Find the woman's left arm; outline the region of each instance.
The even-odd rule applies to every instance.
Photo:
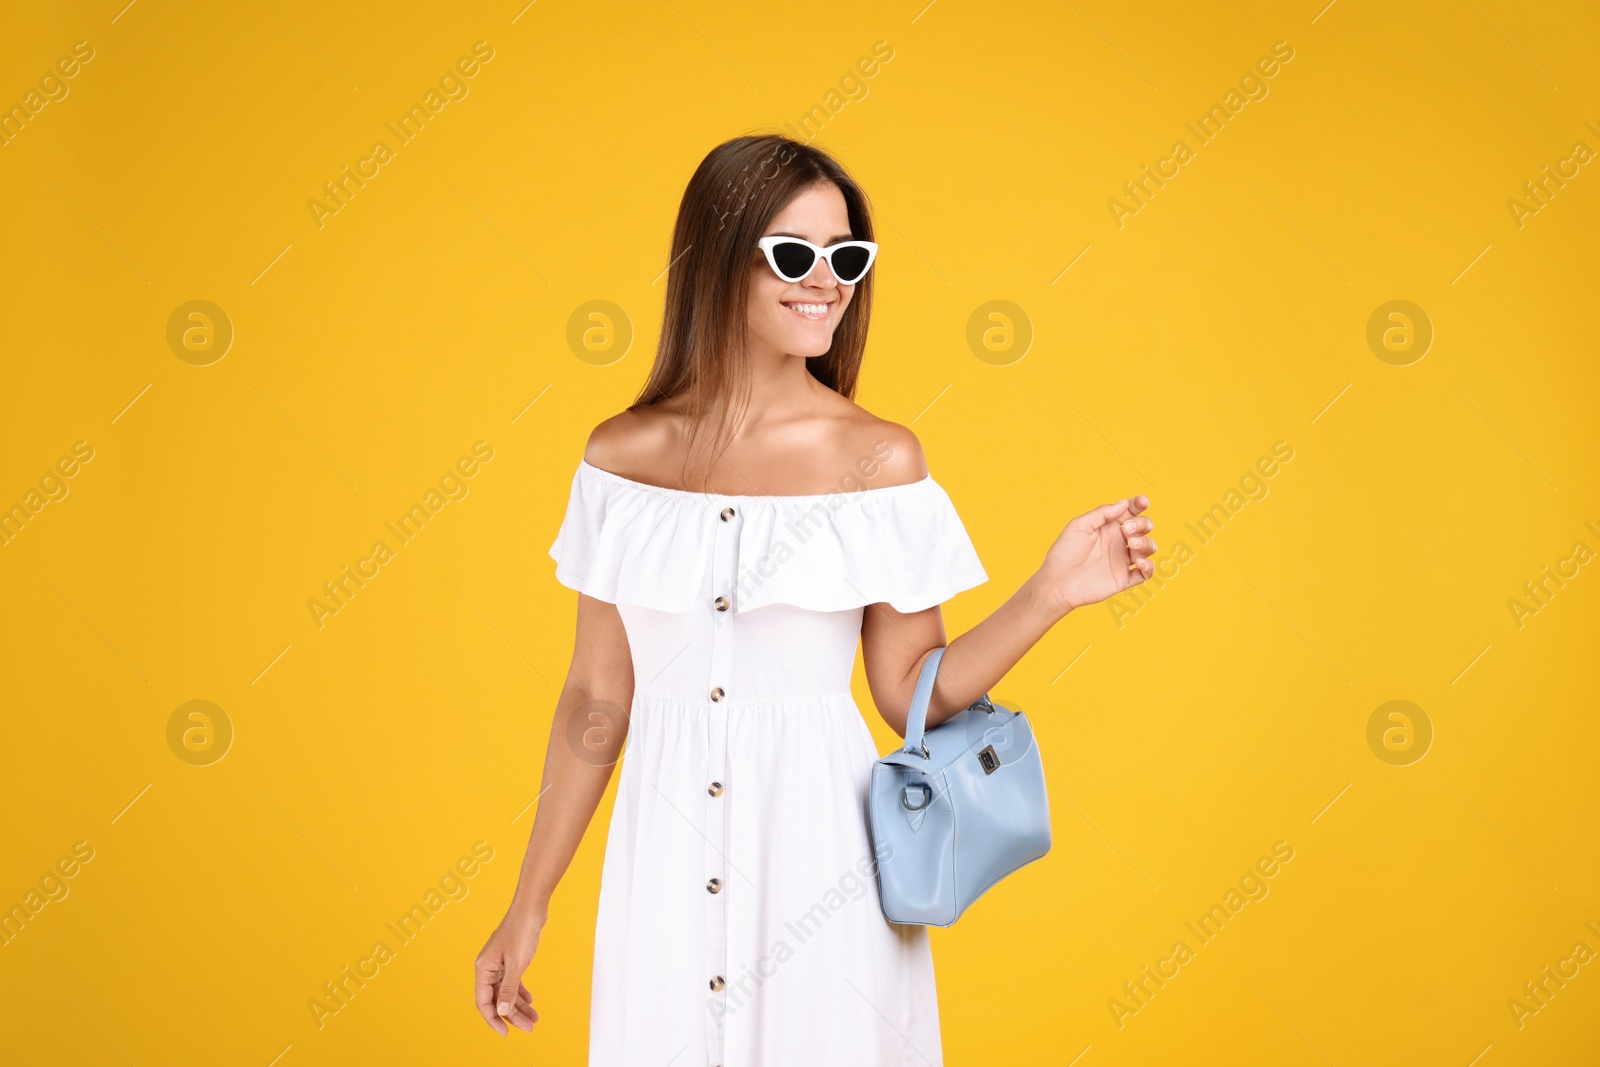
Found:
[[[939,606],[908,614],[897,612],[887,603],[870,604],[863,616],[862,641],[867,680],[875,704],[889,725],[903,738],[912,694],[928,653],[939,646],[947,646],[938,669],[924,727],[930,729],[964,709],[988,691],[1061,619],[1075,608],[1102,601],[1150,578],[1154,566],[1149,557],[1158,547],[1149,535],[1154,523],[1141,513],[1150,505],[1147,497],[1140,495],[1093,509],[1071,521],[1052,545],[1041,567],[1003,605],[967,632],[947,643]]]

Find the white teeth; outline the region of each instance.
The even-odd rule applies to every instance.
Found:
[[[828,312],[828,304],[808,304],[790,303],[784,305],[803,314],[816,315],[822,315]]]

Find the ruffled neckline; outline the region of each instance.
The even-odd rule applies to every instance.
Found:
[[[724,494],[672,488],[631,479],[582,460],[574,471],[567,511],[549,554],[557,562],[556,579],[564,585],[607,602],[681,613],[701,610],[716,595],[728,595],[740,612],[778,603],[819,611],[840,611],[884,602],[903,613],[924,610],[988,579],[950,498],[930,473],[911,483],[817,494]],[[735,532],[738,573],[708,575],[714,553],[729,551],[726,534]]]

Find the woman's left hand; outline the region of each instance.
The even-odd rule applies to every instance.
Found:
[[[1102,601],[1150,578],[1155,566],[1148,558],[1158,547],[1148,534],[1153,528],[1152,520],[1140,514],[1151,504],[1147,497],[1140,495],[1096,508],[1071,520],[1051,547],[1036,578],[1065,611]]]

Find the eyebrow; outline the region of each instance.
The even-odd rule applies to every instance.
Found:
[[[824,242],[824,246],[846,241],[853,240],[853,235],[847,233],[842,235],[836,235]],[[790,232],[778,232],[771,235],[797,238],[803,240],[810,240],[803,235]]]

